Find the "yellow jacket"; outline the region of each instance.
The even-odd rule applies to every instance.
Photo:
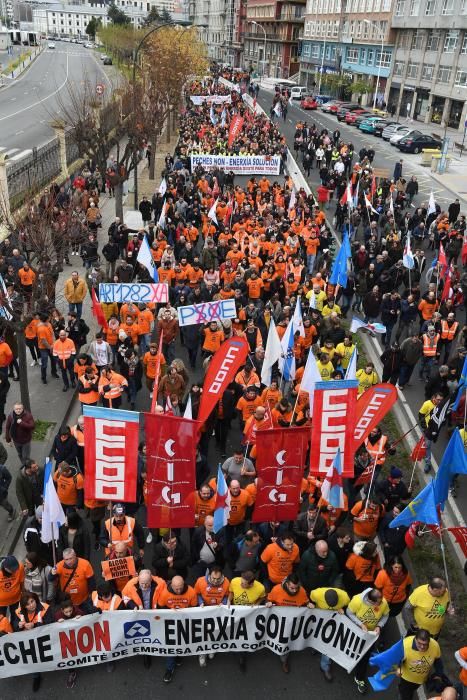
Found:
[[[78,277],[78,282],[76,286],[75,286],[71,277],[65,283],[64,293],[66,300],[70,303],[81,303],[87,295],[87,286],[84,280]]]

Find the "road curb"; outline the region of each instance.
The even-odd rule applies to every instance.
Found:
[[[45,44],[40,49],[31,59],[28,64],[24,66],[20,72],[13,78],[9,78],[9,77],[2,73],[3,80],[7,79],[11,82],[0,84],[0,90],[6,89],[16,84],[23,76],[28,70],[35,62],[37,58],[41,56],[45,49]]]

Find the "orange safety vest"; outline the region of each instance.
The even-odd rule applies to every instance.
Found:
[[[18,607],[15,611],[16,615],[20,621],[20,622],[37,624],[41,624],[44,616],[49,608],[49,605],[45,603],[41,603],[43,609],[39,611],[36,611],[31,618],[28,613],[27,620],[21,611],[21,607]]]
[[[431,339],[427,334],[423,334],[423,353],[425,357],[435,357],[437,352],[437,345],[440,337],[439,334],[435,334],[435,336]]]
[[[101,374],[99,381],[99,391],[105,399],[110,400],[120,397],[124,391],[124,387],[128,386],[128,383],[125,377],[113,371],[110,379]],[[118,384],[115,386],[105,393],[103,387],[110,384]]]
[[[370,443],[368,438],[366,438],[365,443],[366,449],[370,456],[373,462],[376,458],[376,464],[380,465],[384,464],[386,457],[385,453],[386,445],[388,439],[386,435],[382,435],[379,441],[373,445],[374,444]]]
[[[66,337],[65,341],[61,341],[60,339],[56,340],[53,345],[53,356],[58,357],[63,367],[65,367],[67,361],[72,355],[76,353],[76,348],[74,342],[70,339]]]
[[[451,341],[453,340],[456,334],[459,324],[456,320],[450,327],[447,321],[443,320],[441,323],[441,339]]]
[[[113,517],[111,526],[111,519],[107,519],[105,522],[106,529],[109,534],[109,538],[110,544],[114,545],[118,542],[125,542],[131,550],[133,548],[134,540],[133,533],[135,525],[135,518],[129,516],[125,516],[125,523],[122,529],[113,524]]]
[[[123,599],[118,595],[114,594],[109,602],[105,601],[98,598],[98,594],[96,590],[92,594],[92,599],[93,605],[101,610],[117,610]]]
[[[83,431],[79,428],[77,423],[75,426],[74,426],[70,429],[72,436],[76,439],[78,446],[83,447],[84,447],[84,435]]]
[[[97,402],[99,398],[99,395],[98,391],[92,391],[85,394],[79,393],[79,399],[81,403],[88,404],[92,404]],[[85,376],[80,378],[81,385],[82,383],[83,388],[87,388],[96,382],[91,382],[87,380]]]

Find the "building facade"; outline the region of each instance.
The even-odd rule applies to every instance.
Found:
[[[218,62],[231,64],[235,59],[237,53],[241,50],[240,37],[236,37],[236,24],[238,25],[236,18],[240,16],[244,0],[191,0],[189,8],[189,17],[193,24],[200,27],[200,38],[206,45],[209,58]]]
[[[322,77],[330,74],[341,75],[349,80],[362,81],[368,84],[369,90],[362,98],[362,104],[372,103],[376,94],[377,102],[381,104],[385,101],[386,84],[390,74],[394,46],[395,34],[391,27],[392,7],[392,0],[308,0],[306,10],[300,61],[300,83],[313,89],[321,88],[321,83],[325,83]]]
[[[247,0],[244,39],[244,63],[246,68],[252,68],[257,72],[276,78],[289,78],[297,74],[299,70],[299,39],[303,29],[306,0]]]
[[[397,33],[392,74],[388,84],[388,102],[396,107],[396,113],[427,123],[431,122],[463,131],[467,115],[467,0],[396,0],[392,24]]]

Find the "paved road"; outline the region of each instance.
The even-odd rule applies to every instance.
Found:
[[[79,45],[62,43],[57,43],[55,50],[47,49],[36,60],[28,70],[13,83],[3,88],[0,92],[0,153],[10,152],[10,157],[19,157],[24,150],[43,145],[55,135],[50,123],[60,112],[60,103],[69,101],[69,88],[79,89],[85,77],[92,82],[103,82],[108,91],[111,86],[107,72],[94,52]]]
[[[332,132],[336,127],[340,129],[342,138],[347,142],[351,141],[357,154],[362,146],[371,147],[375,150],[374,166],[379,169],[387,169],[392,177],[395,163],[402,157],[403,161],[403,176],[408,180],[413,174],[417,177],[419,184],[419,195],[413,199],[415,207],[422,202],[427,202],[431,191],[442,208],[446,208],[454,199],[456,195],[432,178],[429,170],[419,164],[420,155],[404,154],[380,138],[362,132],[356,128],[337,121],[336,117],[328,115],[320,111],[310,111],[302,110],[297,102],[289,106],[286,121],[276,120],[279,127],[286,137],[289,147],[293,150],[293,140],[296,122],[306,119],[308,123],[315,122],[322,128],[327,128]],[[415,371],[411,386],[407,386],[404,394],[416,418],[418,415],[418,410],[424,400],[424,383],[419,381]],[[467,479],[461,479],[456,502],[465,521],[467,517]],[[448,441],[445,428],[432,452],[439,463]],[[272,92],[261,89],[258,102],[269,115]],[[317,169],[311,171],[309,183],[314,189],[320,183]],[[427,259],[427,269],[433,257],[432,251],[424,249]],[[335,206],[332,204],[328,212],[328,218],[332,219]],[[462,312],[458,312],[458,319],[462,324],[464,320]]]

